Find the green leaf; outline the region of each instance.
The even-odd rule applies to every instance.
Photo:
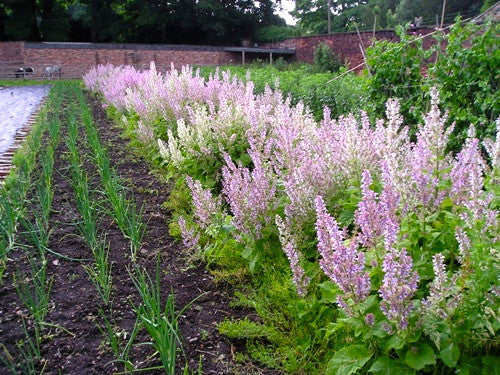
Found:
[[[484,366],[483,369],[482,374],[485,375],[496,375],[500,374],[500,357],[488,356],[482,357],[482,362]]]
[[[338,288],[337,284],[334,283],[330,281],[325,281],[319,285],[321,292],[322,298],[325,302],[329,301],[334,303],[339,292],[339,288]]]
[[[455,367],[457,363],[460,356],[460,351],[458,347],[455,343],[451,342],[450,342],[445,346],[444,346],[439,355],[443,362],[443,363],[449,367]]]
[[[407,352],[405,356],[405,360],[408,365],[413,368],[417,370],[423,369],[426,365],[430,365],[435,364],[436,358],[433,350],[428,344],[423,344],[419,346],[414,346],[410,348]]]
[[[380,358],[372,365],[368,371],[372,373],[384,375],[410,375],[415,373],[415,371],[407,366],[399,360],[394,360],[386,356]]]
[[[460,365],[460,373],[464,375],[476,375],[480,374],[483,367],[480,356],[475,356],[477,357],[469,358],[462,358]]]
[[[372,357],[372,353],[363,345],[354,345],[340,349],[337,351],[328,364],[324,375],[349,375],[354,373],[363,367],[366,362]]]
[[[386,350],[395,349],[397,350],[402,349],[405,343],[403,339],[396,335],[394,335],[387,341],[386,346]]]

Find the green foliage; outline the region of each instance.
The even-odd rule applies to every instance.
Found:
[[[457,22],[451,29],[448,35],[443,36],[446,43],[446,51],[439,55],[437,62],[429,68],[430,84],[436,85],[440,91],[444,107],[450,111],[451,120],[456,122],[454,133],[456,135],[455,146],[466,138],[469,124],[475,124],[479,138],[493,137],[495,132],[494,122],[500,114],[499,77],[497,70],[500,65],[500,42],[498,38],[500,28],[498,24],[487,23],[478,27],[470,23],[464,24]]]
[[[0,40],[103,42],[183,43],[188,44],[239,44],[242,38],[254,38],[258,30],[269,26],[284,27],[284,21],[274,13],[276,5],[272,0],[263,0],[256,2],[245,0],[172,0],[167,2],[158,0],[91,0],[68,1],[64,0],[5,0],[0,5]]]
[[[314,51],[314,64],[319,72],[330,72],[335,73],[339,71],[343,64],[341,57],[336,54],[332,52],[331,48],[325,43],[321,43],[317,45]]]
[[[367,60],[371,74],[368,88],[373,112],[378,116],[382,116],[384,112],[384,104],[389,97],[400,98],[401,111],[411,130],[420,119],[422,113],[426,113],[428,106],[428,99],[423,93],[427,92],[429,87],[435,86],[439,90],[443,108],[449,111],[449,122],[455,122],[454,135],[450,147],[455,150],[464,142],[470,123],[476,126],[479,138],[492,137],[495,131],[495,120],[500,114],[500,103],[498,95],[498,76],[494,73],[500,63],[499,42],[497,36],[499,28],[498,24],[487,23],[482,25],[462,24],[459,20],[450,30],[448,34],[437,34],[436,40],[447,47],[442,51],[438,44],[426,51],[422,46],[422,40],[411,37],[403,29],[399,29],[400,42],[379,41],[367,50]],[[427,75],[422,74],[422,70],[427,70]]]
[[[432,365],[436,363],[436,358],[433,350],[428,344],[423,344],[419,346],[413,346],[408,349],[405,356],[405,360],[408,365],[412,368],[416,370],[420,370],[428,365]]]
[[[421,73],[422,66],[432,53],[422,48],[422,40],[416,40],[407,34],[403,28],[398,28],[398,34],[400,41],[395,43],[385,40],[378,41],[372,46],[367,49],[367,61],[371,75],[368,86],[368,91],[371,105],[378,116],[382,116],[385,110],[385,103],[390,98],[400,98],[401,112],[407,124],[415,126],[419,121],[425,100],[424,95],[426,91],[424,83],[425,79]]]
[[[285,25],[271,25],[258,29],[256,32],[256,41],[262,43],[279,41],[284,39],[293,37],[299,35],[298,31],[295,26]]]
[[[436,25],[435,16],[439,15],[439,22],[441,22],[442,8],[444,2],[432,0],[400,0],[396,8],[396,16],[399,23],[403,24],[407,22],[414,22],[415,17],[422,17],[423,25]],[[444,24],[452,23],[455,17],[459,14],[466,18],[476,15],[479,11],[481,6],[482,0],[448,0],[446,4]]]
[[[315,67],[310,65],[287,64],[278,68],[274,66],[257,67],[251,66],[249,67],[233,66],[223,67],[222,70],[228,70],[242,80],[246,80],[248,71],[250,80],[255,84],[255,93],[262,93],[266,86],[277,87],[285,97],[289,96],[293,105],[302,102],[310,109],[316,120],[322,119],[325,106],[329,108],[332,118],[351,113],[356,113],[367,106],[368,98],[365,88],[366,78],[349,73],[344,75],[345,71],[342,67],[338,74],[344,74],[340,77],[329,72],[318,73]],[[214,67],[201,67],[201,73],[205,78],[216,71]]]
[[[368,360],[372,357],[372,353],[363,345],[354,345],[345,347],[337,351],[329,362],[326,369],[325,374],[332,375],[349,375],[354,373],[363,367]]]
[[[340,1],[331,1],[331,11],[332,15],[331,28],[332,32],[354,31],[357,25],[360,30],[387,29],[410,22],[414,22],[415,17],[422,17],[423,25],[429,26],[435,26],[435,15],[441,17],[443,2],[434,0],[370,0],[360,1],[342,0]],[[303,35],[322,34],[327,33],[327,18],[328,0],[296,0],[295,9],[291,12],[298,20],[297,27]],[[454,18],[459,14],[466,18],[476,16],[478,12],[487,10],[496,1],[470,0],[448,0],[446,4],[444,24],[452,23]]]

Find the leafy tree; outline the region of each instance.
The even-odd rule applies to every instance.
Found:
[[[356,25],[361,29],[367,30],[372,29],[376,17],[376,29],[393,28],[398,24],[403,24],[414,21],[415,17],[423,17],[424,24],[435,25],[435,15],[441,17],[443,1],[433,0],[362,0],[358,1],[348,0],[333,1],[331,9],[332,17],[332,31],[343,31],[354,30]],[[327,33],[328,0],[296,0],[295,8],[292,15],[298,19],[298,27],[302,35]],[[450,24],[459,13],[465,18],[478,14],[482,4],[491,4],[496,0],[447,0],[445,12],[445,22]]]
[[[297,29],[295,26],[285,25],[271,25],[269,26],[263,27],[257,30],[256,35],[256,41],[261,42],[273,42],[300,35]]]
[[[423,17],[423,23],[427,25],[435,25],[436,14],[440,22],[441,19],[443,2],[434,0],[401,0],[397,7],[396,12],[399,23],[412,22],[415,17]],[[476,15],[479,11],[483,1],[481,0],[446,0],[445,17],[445,23],[452,23],[457,15],[461,13],[465,17]]]
[[[90,29],[90,42],[117,42],[124,41],[123,34],[126,29],[126,26],[120,14],[120,4],[111,0],[81,0],[80,4],[84,5],[85,13],[83,20],[84,25]]]
[[[38,5],[35,0],[22,0],[18,1],[14,0],[7,0],[4,4],[4,9],[7,16],[4,23],[6,37],[13,40],[31,40],[36,41],[41,40],[41,34],[37,24],[37,11]]]
[[[39,2],[39,15],[40,21],[39,28],[41,36],[43,40],[58,41],[63,41],[68,39],[68,30],[70,22],[67,11],[67,4],[61,1],[53,0],[44,0]]]
[[[0,3],[0,38],[14,40],[33,40],[61,41],[65,40],[103,42],[189,43],[205,43],[216,44],[239,43],[241,38],[254,38],[258,29],[273,25],[284,25],[283,19],[274,14],[277,3],[271,0],[97,0],[5,0]]]
[[[333,53],[328,45],[324,43],[320,43],[316,48],[314,52],[314,64],[318,71],[323,72],[330,72],[335,73],[339,71],[343,64],[341,57]]]
[[[298,27],[302,34],[308,35],[309,34],[317,34],[326,33],[327,29],[327,0],[296,0],[295,8],[291,13],[294,17],[298,19],[297,27]]]
[[[139,42],[173,43],[184,42],[192,42],[195,19],[194,8],[196,0],[173,0],[169,1],[157,0],[133,0],[125,3],[123,14],[129,29],[127,40],[135,40]]]

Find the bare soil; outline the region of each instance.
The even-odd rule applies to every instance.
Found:
[[[169,213],[162,206],[169,194],[169,187],[151,172],[148,163],[134,156],[118,128],[108,119],[99,102],[89,97],[102,142],[107,146],[112,163],[118,175],[128,181],[129,193],[139,207],[143,207],[143,218],[147,228],[138,262],[153,276],[159,258],[162,289],[165,296],[172,291],[175,295],[175,303],[179,310],[198,297],[179,320],[185,355],[180,357],[179,364],[187,363],[193,371],[201,364],[201,373],[206,374],[256,373],[272,373],[255,367],[248,368],[234,363],[234,351],[242,349],[240,345],[219,334],[216,325],[228,317],[240,318],[250,313],[230,306],[232,290],[229,285],[216,283],[203,264],[193,264],[188,261],[181,244],[174,241],[168,234]],[[36,366],[47,374],[110,374],[123,371],[123,366],[116,362],[99,327],[103,327],[99,310],[102,304],[96,291],[85,272],[81,262],[69,261],[49,254],[48,274],[53,280],[50,308],[47,321],[64,329],[45,327],[42,348],[43,361]],[[79,220],[69,175],[63,124],[61,142],[56,152],[53,181],[55,191],[51,219],[52,229],[50,247],[53,251],[73,258],[91,259],[90,251],[78,234],[74,223]],[[100,227],[109,242],[113,274],[112,308],[104,311],[125,335],[131,332],[135,322],[132,304],[139,304],[138,295],[127,271],[131,267],[129,244],[118,228],[108,217],[103,215]],[[24,338],[20,321],[28,315],[20,302],[13,284],[13,275],[21,273],[28,274],[29,270],[24,251],[17,250],[12,253],[3,285],[0,285],[0,341],[13,355],[18,354],[14,344]],[[154,352],[150,345],[134,347],[131,357],[137,366],[143,368],[159,365],[157,358],[148,359]],[[99,181],[92,164],[87,161],[86,168],[92,176],[91,182],[96,188]],[[143,330],[135,342],[148,342],[148,337]],[[0,364],[0,374],[8,374],[7,370]],[[149,374],[164,373],[158,370],[144,372]]]

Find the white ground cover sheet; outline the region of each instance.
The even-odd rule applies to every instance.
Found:
[[[24,126],[33,112],[38,108],[42,100],[48,93],[50,89],[50,85],[37,85],[35,86],[24,86],[6,87],[0,88],[0,156],[9,148],[13,141],[16,131]]]

